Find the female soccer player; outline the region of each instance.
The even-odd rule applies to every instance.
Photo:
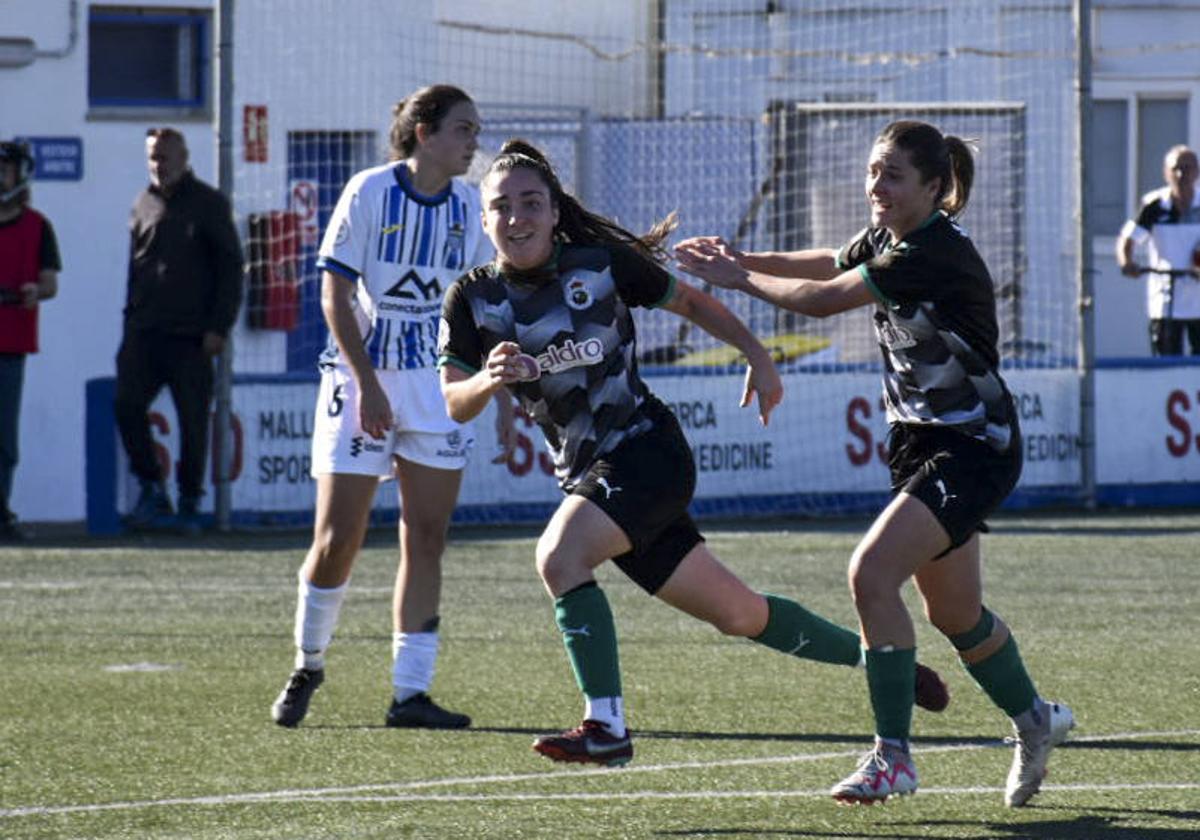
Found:
[[[305,717],[312,695],[324,680],[324,661],[380,480],[396,478],[401,504],[399,532],[400,558],[393,599],[393,700],[385,722],[396,727],[459,728],[469,726],[469,716],[441,709],[428,695],[437,656],[442,552],[472,438],[471,429],[448,418],[436,372],[436,334],[443,290],[466,269],[491,258],[491,249],[479,226],[477,191],[455,178],[467,172],[477,147],[480,120],[471,98],[457,87],[437,85],[419,90],[394,107],[390,135],[392,163],[358,172],[347,184],[334,211],[319,252],[318,266],[322,269],[322,307],[331,338],[319,364],[322,372],[312,444],[312,470],[317,486],[314,539],[300,572],[295,628],[296,667],[271,709],[278,724],[294,728]],[[512,405],[498,399],[498,433],[506,458],[512,441]]]
[[[565,497],[539,539],[536,552],[538,573],[554,601],[557,624],[586,706],[581,727],[537,739],[533,749],[553,760],[618,765],[631,760],[633,747],[624,712],[616,633],[608,601],[593,575],[594,569],[609,558],[646,591],[721,630],[800,657],[850,666],[860,663],[859,637],[783,597],[754,593],[712,555],[687,512],[697,477],[692,453],[673,414],[649,391],[637,372],[632,306],[659,306],[686,318],[742,351],[749,362],[741,404],[746,407],[756,394],[762,424],[782,398],[782,383],[766,350],[738,319],[712,297],[676,280],[660,266],[661,242],[672,226],[667,220],[641,239],[583,207],[566,192],[541,152],[522,141],[508,142],[481,183],[484,228],[499,254],[497,261],[461,277],[446,294],[439,343],[442,388],[451,416],[464,422],[477,415],[493,395],[510,387],[544,432]],[[945,688],[934,673],[926,671],[921,695],[930,706],[945,706]]]
[[[1051,750],[1066,738],[1075,721],[1068,707],[1040,700],[1006,625],[982,604],[979,530],[1017,483],[1023,459],[1015,407],[998,369],[996,311],[991,276],[971,242],[953,220],[966,207],[974,175],[972,154],[963,141],[917,121],[898,121],[887,126],[875,141],[869,158],[865,183],[872,223],[841,249],[759,254],[737,252],[717,237],[692,238],[677,245],[676,258],[683,269],[717,286],[744,291],[785,308],[819,318],[874,303],[874,323],[884,362],[884,391],[890,426],[889,459],[894,497],[861,540],[850,562],[849,581],[866,647],[866,671],[876,728],[876,743],[855,772],[831,789],[835,800],[868,804],[917,790],[917,771],[909,753],[915,639],[912,622],[899,594],[904,581],[914,577],[930,621],[952,641],[966,667],[991,700],[1011,717],[1016,731],[1016,752],[1006,787],[1006,804],[1021,807],[1038,791]]]

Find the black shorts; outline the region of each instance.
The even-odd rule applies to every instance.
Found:
[[[889,431],[888,447],[892,494],[904,491],[919,499],[927,506],[950,536],[950,551],[966,543],[976,531],[987,532],[985,518],[996,510],[1016,485],[1022,466],[1022,448],[1019,430],[1014,422],[1013,437],[1007,450],[999,452],[987,444],[947,427],[894,424]]]
[[[687,554],[703,539],[688,511],[696,483],[696,468],[690,448],[675,416],[655,399],[648,409],[654,425],[651,429],[618,445],[615,450],[596,459],[571,492],[597,504],[624,532],[632,544],[630,551],[612,560],[631,579],[652,595],[664,584]]]

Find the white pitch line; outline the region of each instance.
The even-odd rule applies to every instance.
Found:
[[[352,796],[323,796],[315,801],[341,803],[431,803],[529,801],[575,801],[700,799],[807,798],[824,798],[829,796],[828,788],[804,790],[704,791],[667,792],[663,791],[620,791],[589,793],[508,793],[486,794],[411,794]],[[1200,790],[1200,783],[1150,783],[1042,785],[1041,792],[1109,792],[1131,790]],[[1005,791],[1003,786],[971,786],[919,788],[920,796],[935,795],[953,795],[1000,794]],[[274,800],[280,802],[314,802],[311,798],[296,797]]]
[[[812,762],[859,756],[860,750],[699,762],[688,762],[628,767],[617,770],[607,768],[567,769],[548,772],[464,777],[339,787],[119,802],[86,805],[28,806],[0,810],[0,819],[19,817],[121,811],[174,806],[216,806],[259,803],[324,802],[406,802],[603,799],[706,798],[748,798],[768,796],[821,797],[829,795],[827,790],[787,791],[706,791],[682,792],[615,791],[611,793],[563,794],[406,794],[402,792],[432,788],[555,780],[601,775],[612,777],[679,770]],[[1047,785],[1042,789],[1055,791],[1178,790],[1200,789],[1200,783],[1145,783],[1141,784],[1079,784]],[[1179,738],[1200,735],[1200,730],[1187,730],[1120,733],[1075,737],[1072,742],[1091,743],[1154,738]],[[1006,745],[997,741],[984,744],[970,743],[914,748],[914,753],[929,754],[994,748]],[[921,788],[921,794],[950,795],[994,793],[1003,789],[990,787],[956,787],[952,788]],[[390,796],[364,794],[389,790],[398,792]]]
[[[109,592],[154,592],[168,594],[179,592],[200,592],[218,594],[263,593],[294,593],[295,586],[294,578],[279,585],[257,584],[238,585],[218,584],[160,583],[147,581],[114,583],[110,585],[89,581],[0,581],[0,590],[17,591],[66,591]],[[355,593],[366,594],[393,594],[393,586],[371,586],[364,585],[352,587]]]

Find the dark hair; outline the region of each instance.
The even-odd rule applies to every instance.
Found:
[[[17,200],[21,206],[27,206],[31,198],[30,182],[35,168],[35,162],[27,142],[10,141],[0,142],[0,161],[12,164],[14,172],[14,186],[0,194],[0,201],[7,202]]]
[[[421,89],[396,103],[392,109],[392,121],[389,129],[390,159],[394,161],[408,158],[415,152],[417,144],[416,126],[422,123],[430,125],[435,133],[450,109],[461,102],[472,102],[471,97],[460,88],[445,84],[436,84]]]
[[[505,143],[485,174],[484,179],[496,173],[510,172],[519,168],[531,170],[537,174],[549,190],[551,201],[559,211],[559,220],[555,233],[560,240],[578,244],[608,243],[629,246],[643,258],[658,263],[666,261],[669,257],[662,244],[677,224],[677,214],[673,211],[642,236],[635,235],[618,224],[585,208],[575,197],[565,191],[551,165],[541,151],[523,139],[511,139]]]
[[[170,141],[180,143],[186,150],[186,141],[183,134],[177,129],[170,127],[152,127],[147,129],[146,134],[146,138],[156,139],[162,141]]]
[[[941,180],[941,186],[934,203],[952,217],[960,215],[967,205],[974,177],[974,163],[971,150],[966,141],[954,135],[944,135],[932,125],[915,120],[902,120],[889,123],[876,138],[876,144],[888,143],[908,152],[911,163],[917,169],[924,183],[936,178]]]

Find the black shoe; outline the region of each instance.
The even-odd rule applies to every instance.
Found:
[[[20,527],[19,528],[15,520],[0,522],[0,544],[14,544],[27,542],[30,538],[29,534]]]
[[[470,727],[471,718],[466,715],[449,711],[440,707],[426,693],[422,692],[407,699],[403,703],[393,700],[386,717],[386,726],[393,727],[443,729],[458,729]]]
[[[125,524],[130,528],[136,530],[158,529],[166,526],[173,514],[172,505],[162,482],[143,481],[141,485],[139,497],[133,509],[125,518]]]
[[[200,501],[198,497],[181,496],[178,501],[178,513],[175,519],[176,530],[181,536],[190,537],[199,537],[203,531],[202,517],[199,511]]]
[[[287,727],[295,727],[305,718],[312,696],[324,681],[324,670],[310,670],[301,668],[293,671],[287,683],[271,708],[272,719],[278,724]]]

